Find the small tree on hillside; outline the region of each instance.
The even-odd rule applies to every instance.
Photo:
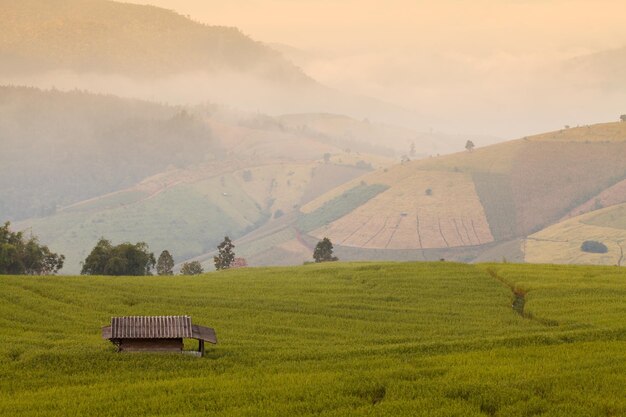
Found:
[[[411,142],[410,148],[409,155],[411,158],[415,157],[416,153],[416,149],[415,142]]]
[[[168,250],[164,250],[160,255],[157,261],[156,267],[158,275],[164,276],[173,275],[174,260]]]
[[[204,273],[204,271],[199,261],[191,261],[191,262],[187,262],[182,265],[180,273],[182,275],[189,275],[187,276],[195,275],[199,275],[203,273]]]
[[[233,251],[235,247],[230,238],[226,236],[223,241],[218,247],[218,255],[214,257],[215,266],[217,270],[222,270],[230,268],[235,258],[235,255]]]
[[[622,122],[626,122],[626,114],[624,114],[620,116],[620,121]]]
[[[333,256],[333,245],[329,238],[324,237],[316,246],[313,255],[313,257],[316,263],[331,262],[338,261],[338,258]]]
[[[475,145],[472,140],[467,140],[465,147],[466,150],[470,152],[472,152],[475,147]]]

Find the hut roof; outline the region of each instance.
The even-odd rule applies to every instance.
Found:
[[[192,325],[190,316],[130,316],[128,317],[113,317],[111,320],[111,326],[107,326],[102,329],[103,337],[107,339],[163,339],[186,338],[193,338],[206,341],[213,344],[218,343],[214,329],[202,326]]]
[[[188,316],[132,316],[130,317],[114,317],[111,321],[111,334],[112,338],[192,338],[192,329],[191,318]]]

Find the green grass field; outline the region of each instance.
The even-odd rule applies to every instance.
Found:
[[[194,277],[111,278],[107,277],[0,277],[0,416],[21,416],[487,416],[626,416],[626,271],[616,267],[583,267],[499,264],[469,265],[446,263],[365,263],[239,270]],[[172,354],[117,354],[110,342],[100,339],[100,326],[107,325],[113,315],[190,314],[195,323],[215,327],[220,342],[203,358]]]

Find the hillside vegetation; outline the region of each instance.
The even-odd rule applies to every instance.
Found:
[[[0,86],[0,142],[2,146],[0,154],[0,219],[12,220],[53,214],[57,208],[126,188],[169,167],[185,167],[202,162],[219,154],[220,148],[207,125],[198,118],[178,108],[138,101],[78,92],[43,91],[29,88]]]
[[[0,415],[36,417],[78,415],[121,416],[136,415],[201,416],[315,415],[336,416],[563,416],[614,416],[626,414],[623,392],[626,379],[625,274],[620,268],[499,265],[419,264],[380,264],[366,263],[292,268],[251,269],[194,277],[107,278],[103,277],[0,277],[0,376]],[[219,343],[203,358],[172,354],[118,354],[111,343],[100,338],[100,327],[108,324],[112,315],[190,314],[194,322],[216,328]]]
[[[164,76],[187,72],[203,72],[230,71],[256,73],[262,77],[286,83],[308,83],[312,81],[277,52],[249,38],[235,28],[202,25],[172,11],[160,8],[105,0],[0,0],[0,20],[4,24],[0,37],[0,59],[3,63],[1,74],[17,74],[58,70],[120,74],[136,76]]]

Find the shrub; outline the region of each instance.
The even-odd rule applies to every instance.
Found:
[[[200,262],[196,261],[190,261],[192,262],[187,262],[182,265],[181,272],[180,270],[181,275],[199,275],[203,273],[204,272]]]
[[[583,252],[594,253],[607,253],[608,249],[606,245],[601,242],[595,241],[586,241],[581,245],[581,249]]]

